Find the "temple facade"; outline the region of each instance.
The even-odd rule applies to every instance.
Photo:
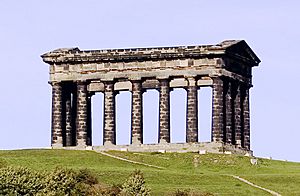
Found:
[[[197,151],[201,150],[220,153],[228,151],[242,153],[250,153],[250,127],[249,90],[252,86],[252,67],[257,66],[261,62],[244,40],[227,40],[215,45],[147,48],[96,50],[81,50],[77,48],[67,48],[55,50],[42,55],[43,61],[50,65],[50,83],[52,87],[52,108],[51,145],[55,148],[84,148],[92,146],[91,105],[91,97],[97,92],[102,92],[104,96],[104,111],[103,146],[93,146],[97,150],[118,150],[123,149],[131,151]],[[170,91],[174,88],[186,88],[187,96],[186,129],[186,142],[181,144],[170,143]],[[143,92],[148,89],[157,89],[159,93],[159,123],[158,140],[156,144],[143,144]],[[116,112],[115,95],[120,91],[130,91],[132,95],[131,124],[131,140],[130,145],[116,145]],[[211,142],[205,143],[199,142],[198,117],[198,96],[197,91],[203,87],[212,87],[212,119]]]

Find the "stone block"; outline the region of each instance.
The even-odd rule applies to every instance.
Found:
[[[199,154],[206,154],[206,150],[199,150]]]

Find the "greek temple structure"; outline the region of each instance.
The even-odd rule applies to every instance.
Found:
[[[52,111],[51,142],[52,148],[84,148],[92,146],[91,105],[91,97],[97,92],[104,92],[104,109],[103,146],[93,146],[97,150],[116,150],[125,149],[131,151],[157,151],[161,150],[172,151],[196,151],[203,150],[220,153],[227,151],[242,153],[250,152],[250,127],[249,90],[252,86],[252,68],[261,62],[244,40],[227,40],[215,45],[144,48],[96,50],[81,50],[77,48],[65,48],[52,51],[41,56],[44,62],[50,65],[50,83],[52,87]],[[180,144],[170,143],[170,91],[174,88],[185,88],[187,93],[186,126],[186,142]],[[148,89],[157,89],[159,93],[159,123],[158,140],[156,144],[143,144],[143,92]],[[131,140],[130,145],[116,145],[116,110],[115,95],[120,91],[128,91],[132,92],[131,127]],[[211,141],[206,143],[199,142],[198,117],[198,101],[197,90],[203,87],[212,87],[212,118]]]

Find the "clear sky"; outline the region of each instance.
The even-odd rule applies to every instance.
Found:
[[[0,0],[0,7],[0,124],[0,149],[12,149],[50,146],[50,134],[51,90],[48,80],[48,65],[42,62],[40,55],[51,50],[62,47],[78,47],[82,49],[122,48],[135,47],[215,44],[227,39],[245,39],[250,46],[262,61],[259,67],[253,68],[253,82],[254,86],[251,90],[251,145],[255,155],[277,159],[300,161],[300,130],[299,126],[300,118],[300,78],[299,55],[300,33],[300,1],[294,0],[254,0],[250,1],[230,0],[226,1],[216,0],[205,1],[201,0],[111,0],[107,1],[91,0],[64,0],[28,0],[24,1],[10,0]],[[185,93],[183,89],[172,92],[171,104],[177,106],[172,108],[172,115],[176,119],[172,121],[173,141],[182,141],[184,128]],[[124,92],[118,95],[118,143],[126,143],[128,125],[126,117],[129,108],[130,93]],[[157,103],[157,92],[151,91],[144,95],[146,100],[145,113],[148,117],[147,133],[151,136],[147,142],[151,143],[156,134],[149,131],[152,124],[154,128],[158,121],[155,116],[156,110],[152,105]],[[94,99],[94,119],[96,130],[94,134],[95,144],[100,143],[101,139],[101,95],[97,95]],[[209,96],[210,92],[206,89],[201,91],[200,100],[201,107],[205,112],[200,113],[200,125],[204,127],[210,123],[210,118],[207,113],[210,106]],[[202,138],[209,137],[206,130]]]

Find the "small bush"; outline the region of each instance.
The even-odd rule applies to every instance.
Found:
[[[150,195],[150,189],[145,185],[145,181],[142,172],[139,170],[135,170],[125,182],[122,186],[122,188],[121,195],[132,196],[146,196]]]
[[[43,175],[37,172],[32,171],[26,168],[20,167],[13,168],[11,167],[7,167],[0,169],[0,195],[35,195],[40,191],[44,189],[44,181]]]
[[[33,171],[23,167],[6,167],[1,169],[0,170],[0,195],[87,195],[94,184],[97,184],[97,179],[90,172],[86,170],[82,170],[78,172],[68,169],[58,168],[51,172],[41,172]]]
[[[206,192],[202,193],[192,192],[188,189],[186,190],[182,190],[178,189],[173,193],[169,195],[174,196],[213,196],[213,194],[209,193],[204,193]]]
[[[44,193],[48,194],[49,195],[73,195],[78,192],[75,188],[85,188],[80,186],[82,185],[77,185],[78,182],[76,178],[76,174],[74,171],[66,169],[58,168],[57,168],[52,172],[46,176],[46,187],[44,191]]]
[[[92,173],[90,170],[86,169],[84,169],[80,170],[77,174],[77,178],[76,176],[78,182],[81,182],[89,185],[93,185],[98,183],[98,181],[97,177],[93,174]]]
[[[97,179],[90,171],[86,170],[75,171],[70,169],[58,168],[51,172],[38,172],[22,167],[5,167],[0,169],[0,195],[26,195],[31,196],[35,195],[40,196],[44,195],[55,196],[68,195],[66,196],[85,195],[90,195],[97,196],[95,195],[115,196],[119,195],[130,196],[146,196],[150,195],[150,189],[145,185],[145,181],[142,173],[138,170],[134,171],[122,186],[118,185],[108,186],[99,184]]]

